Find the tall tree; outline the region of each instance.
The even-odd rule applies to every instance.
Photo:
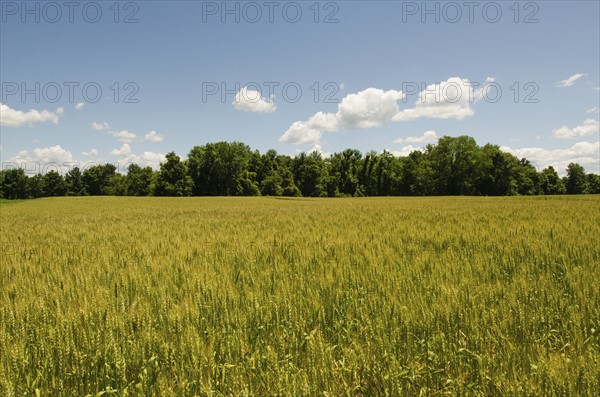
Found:
[[[587,193],[592,194],[600,194],[600,175],[591,173],[590,172],[587,176],[588,188]]]
[[[62,176],[57,171],[51,170],[46,173],[43,177],[43,195],[47,197],[53,197],[62,196],[66,195],[67,191],[67,184]]]
[[[34,199],[44,197],[46,188],[45,183],[44,176],[40,173],[28,178],[27,185],[27,197]]]
[[[445,136],[440,138],[437,145],[431,146],[427,153],[432,167],[435,171],[435,179],[436,193],[443,195],[475,195],[480,194],[479,187],[481,178],[483,173],[481,166],[483,162],[483,154],[476,142],[473,138],[466,136],[453,137]]]
[[[240,183],[245,186],[242,190],[254,191],[255,175],[245,173],[249,168],[249,163],[253,155],[248,146],[240,142],[218,142],[192,148],[188,155],[189,174],[193,181],[193,195],[226,196],[239,194],[239,188]]]
[[[302,152],[292,160],[291,166],[294,177],[295,183],[303,196],[308,197],[320,197],[324,192],[323,182],[325,165],[321,155],[319,152],[312,152],[309,154]]]
[[[437,179],[431,165],[428,155],[418,150],[411,152],[408,156],[401,159],[402,178],[399,184],[397,194],[412,196],[423,196],[439,194],[436,188],[435,183]]]
[[[553,167],[550,166],[541,171],[540,182],[541,193],[545,195],[555,195],[564,194],[566,190],[564,185],[561,179]]]
[[[483,154],[482,163],[482,176],[480,180],[479,190],[482,195],[497,196],[514,195],[518,194],[518,189],[516,175],[519,164],[519,160],[511,154],[502,151],[498,145],[487,144],[481,148]]]
[[[566,190],[567,194],[582,194],[587,192],[588,183],[584,168],[580,165],[576,163],[570,163],[567,168],[566,185]]]
[[[86,194],[85,187],[82,174],[78,167],[74,167],[74,168],[68,171],[65,176],[65,181],[67,186],[67,190],[66,195],[71,196],[81,196]]]
[[[537,195],[541,193],[540,182],[538,173],[535,167],[528,159],[522,158],[519,163],[517,168],[516,177],[518,194],[523,195]]]
[[[171,152],[166,155],[166,161],[160,164],[160,170],[157,176],[155,191],[156,196],[189,196],[192,192],[193,182],[192,178],[188,175],[188,171],[186,163],[181,161],[180,157],[173,152]]]
[[[125,194],[129,196],[146,196],[151,195],[154,189],[155,178],[155,174],[151,167],[148,166],[143,168],[136,164],[130,164],[128,167],[128,172],[124,180]]]
[[[84,171],[82,177],[87,194],[92,196],[105,195],[109,194],[112,190],[110,186],[111,179],[116,173],[116,166],[112,164],[106,163],[108,164],[92,166]]]
[[[2,179],[1,177],[3,198],[10,199],[26,199],[28,196],[28,179],[23,169],[19,168],[7,169],[0,171],[2,174]]]

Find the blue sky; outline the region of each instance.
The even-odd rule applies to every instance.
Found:
[[[380,151],[387,149],[401,156],[444,135],[472,135],[481,145],[491,142],[542,167],[553,165],[561,172],[571,160],[581,163],[588,171],[599,172],[600,5],[598,1],[546,1],[530,2],[280,1],[234,2],[191,1],[83,2],[17,2],[1,0],[0,6],[1,158],[4,167],[23,166],[31,173],[60,165],[65,171],[75,161],[81,166],[92,162],[125,164],[132,161],[156,166],[171,149],[183,157],[193,146],[218,141],[241,141],[262,152],[272,148],[286,155],[316,149],[326,154],[349,148]]]

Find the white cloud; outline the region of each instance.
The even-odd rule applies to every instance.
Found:
[[[89,124],[93,129],[98,130],[108,130],[110,127],[108,123],[106,122],[99,123],[95,122],[93,122]]]
[[[52,169],[63,172],[61,170],[66,163],[73,163],[74,161],[71,152],[63,148],[59,145],[43,148],[34,148],[31,153],[27,150],[21,150],[18,154],[6,161],[10,163],[16,163],[18,167],[22,167],[28,174],[35,174]]]
[[[85,103],[83,102],[79,102],[81,103],[78,103],[74,106],[75,110],[79,110],[82,109],[85,105]]]
[[[315,144],[308,152],[309,154],[314,152],[319,153],[322,157],[323,158],[328,158],[332,156],[332,153],[328,152],[323,152],[322,147],[321,145]]]
[[[58,108],[55,113],[47,110],[40,111],[32,109],[26,112],[21,111],[10,108],[8,105],[0,103],[0,126],[15,127],[19,127],[23,125],[28,125],[32,126],[34,123],[51,122],[55,124],[59,124],[59,117],[64,113],[64,109]]]
[[[314,145],[319,143],[322,133],[318,130],[310,127],[304,122],[297,121],[293,123],[288,129],[279,139],[280,142],[287,142],[295,144],[303,144]]]
[[[600,131],[600,124],[597,120],[591,119],[586,119],[582,125],[571,128],[563,126],[553,131],[555,137],[561,139],[566,139],[575,138],[596,134]]]
[[[134,163],[142,167],[150,166],[154,169],[159,169],[160,163],[165,161],[165,154],[146,151],[140,155],[133,153],[129,144],[125,143],[119,148],[113,149],[110,154],[116,157],[122,157],[119,161],[119,168],[125,170],[128,164]]]
[[[156,142],[162,142],[164,139],[164,137],[157,133],[157,132],[153,130],[144,136],[143,141]]]
[[[118,139],[118,140],[122,142],[129,143],[136,139],[137,135],[134,133],[130,132],[126,130],[123,130],[119,131],[110,131],[109,134]]]
[[[600,108],[598,107],[594,107],[589,109],[586,111],[586,113],[591,114],[595,114],[600,113]]]
[[[577,73],[564,80],[558,82],[555,86],[563,88],[566,87],[570,87],[574,85],[576,81],[585,75],[586,74],[581,73]]]
[[[380,89],[372,88],[368,88],[355,94],[350,94],[343,98],[338,107],[338,111],[336,114],[337,123],[341,128],[348,129],[362,129],[378,127],[391,121],[394,116],[399,112],[397,101],[404,98],[403,92],[394,90],[384,91]]]
[[[422,151],[422,148],[415,147],[411,145],[408,145],[403,147],[398,151],[388,151],[393,155],[397,157],[405,157],[407,156],[414,151]]]
[[[445,81],[427,86],[420,94],[415,104],[415,108],[402,110],[394,118],[395,121],[403,121],[414,120],[419,118],[448,119],[454,119],[461,120],[466,117],[473,116],[474,112],[470,105],[481,100],[485,94],[483,90],[491,90],[486,95],[493,96],[490,86],[485,85],[489,83],[494,83],[494,78],[488,77],[484,85],[476,89],[468,79],[453,77]]]
[[[92,149],[89,151],[84,151],[83,150],[82,155],[87,157],[92,156],[96,156],[98,155],[98,151],[96,149]]]
[[[55,162],[60,164],[65,162],[69,162],[73,161],[73,158],[71,152],[63,148],[59,145],[54,146],[46,148],[37,148],[33,150],[33,157],[34,159],[48,163],[51,162]]]
[[[131,153],[120,162],[124,166],[121,168],[125,169],[127,167],[126,164],[134,163],[142,167],[149,166],[156,170],[160,168],[160,163],[165,161],[165,155],[161,153],[150,152],[146,151],[139,155]]]
[[[343,98],[335,114],[319,112],[306,121],[295,121],[279,139],[280,142],[287,142],[297,144],[319,144],[323,132],[333,132],[345,129],[367,129],[381,126],[393,121],[405,121],[421,118],[448,119],[453,118],[459,120],[475,114],[470,104],[481,100],[485,94],[492,96],[487,90],[493,90],[486,83],[494,83],[494,78],[488,77],[482,88],[466,79],[453,77],[443,82],[427,86],[425,90],[420,93],[413,109],[400,110],[397,101],[406,97],[401,91],[392,90],[386,91],[375,88],[369,88],[354,94],[350,94]]]
[[[333,132],[342,129],[363,129],[377,127],[390,122],[399,110],[397,101],[403,98],[402,92],[393,90],[385,91],[374,88],[368,88],[355,94],[349,94],[339,103],[337,114],[318,112],[306,121],[297,121],[279,138],[279,142],[288,142],[296,144],[307,144],[314,145],[319,143],[322,132]]]
[[[271,113],[276,110],[276,106],[274,102],[274,98],[272,97],[268,99],[262,97],[260,92],[255,90],[249,89],[247,87],[243,87],[236,95],[233,104],[235,109],[245,111],[267,113]]]
[[[132,154],[131,149],[128,143],[124,143],[119,149],[113,149],[110,154],[113,156],[124,157],[130,156]]]
[[[594,142],[583,141],[576,143],[568,149],[558,149],[550,150],[536,147],[515,149],[508,147],[501,147],[502,150],[511,153],[519,158],[526,158],[534,163],[540,170],[549,166],[553,166],[559,174],[564,175],[566,167],[572,162],[578,163],[586,169],[586,172],[600,172],[600,141]]]
[[[435,131],[431,130],[427,131],[425,131],[422,136],[418,137],[415,137],[411,136],[404,139],[400,138],[393,142],[396,143],[409,142],[428,143],[435,142],[439,139]]]

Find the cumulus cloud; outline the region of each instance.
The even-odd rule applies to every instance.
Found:
[[[563,88],[566,87],[570,87],[574,85],[577,80],[578,80],[586,74],[581,73],[577,73],[564,80],[558,82],[555,86]]]
[[[122,169],[126,169],[128,164],[134,163],[142,167],[149,166],[155,170],[158,170],[160,167],[160,163],[166,160],[165,154],[146,151],[139,155],[132,153],[130,153],[124,157],[120,162]]]
[[[79,102],[81,103],[78,103],[74,106],[75,110],[79,110],[82,109],[85,105],[85,103],[83,102]]]
[[[157,133],[157,132],[153,130],[144,136],[143,141],[156,142],[162,142],[164,139],[164,137]]]
[[[549,166],[553,166],[559,173],[564,174],[565,170],[569,163],[573,162],[578,163],[584,167],[587,172],[600,172],[600,141],[592,142],[583,141],[579,142],[568,148],[564,149],[555,149],[551,150],[537,147],[525,148],[518,148],[516,149],[504,146],[501,149],[514,155],[519,158],[526,158],[536,164],[540,170]]]
[[[96,149],[92,149],[89,151],[84,151],[83,150],[82,155],[88,157],[92,156],[96,156],[98,155],[98,151]]]
[[[55,124],[59,124],[59,118],[64,112],[64,108],[59,108],[54,112],[46,110],[39,111],[34,109],[25,112],[13,109],[6,104],[0,103],[0,126],[13,127],[19,127],[23,125],[27,125],[31,126],[35,123],[50,122]]]
[[[68,170],[68,165],[71,165],[75,163],[71,152],[63,148],[59,145],[42,148],[36,148],[31,151],[31,153],[27,150],[22,150],[15,156],[6,161],[3,165],[10,163],[14,163],[18,167],[23,168],[27,174],[32,175],[30,174],[44,173],[51,169],[62,173],[64,170]]]
[[[236,95],[233,104],[235,109],[245,111],[265,113],[271,113],[276,110],[276,106],[274,102],[274,97],[267,99],[261,96],[261,92],[243,87]]]
[[[350,94],[343,98],[336,113],[327,113],[319,112],[305,121],[295,121],[279,139],[280,142],[287,142],[295,144],[319,144],[323,133],[343,130],[375,128],[393,121],[406,121],[420,118],[451,119],[461,120],[474,114],[471,104],[481,100],[491,88],[486,84],[495,82],[494,78],[488,77],[484,85],[478,88],[478,84],[471,83],[468,79],[453,77],[445,81],[427,86],[419,95],[414,108],[400,110],[398,100],[406,98],[402,91],[391,90],[387,91],[375,88],[368,88],[357,93]]]
[[[457,77],[453,77],[445,81],[427,86],[420,94],[415,104],[415,108],[402,110],[394,118],[395,121],[403,121],[414,120],[420,118],[445,119],[452,119],[461,120],[475,114],[470,104],[480,101],[485,94],[484,90],[490,89],[486,84],[495,82],[493,78],[488,77],[484,85],[478,88],[467,79]]]
[[[402,92],[394,90],[385,91],[374,88],[369,88],[354,94],[349,94],[339,103],[337,114],[318,112],[306,121],[295,122],[279,139],[280,142],[288,142],[296,144],[309,144],[314,145],[319,143],[322,132],[333,132],[342,129],[364,129],[377,127],[389,123],[399,110],[397,101],[403,98]]]
[[[160,168],[160,163],[166,160],[165,154],[146,151],[141,154],[134,153],[131,147],[128,143],[124,143],[120,148],[115,148],[109,154],[114,157],[119,157],[118,163],[120,169],[125,170],[127,169],[128,164],[134,163],[142,167],[149,166],[156,170]]]
[[[22,150],[15,156],[2,163],[7,167],[18,167],[23,168],[28,175],[40,173],[44,173],[50,170],[55,170],[60,173],[64,174],[71,169],[76,166],[82,169],[88,166],[102,164],[103,160],[83,162],[73,159],[72,153],[58,145],[51,147],[33,149],[31,152],[27,150]],[[128,144],[123,144],[121,148],[115,149],[111,152],[111,156],[120,157],[117,163],[119,172],[126,172],[127,165],[131,163],[135,163],[143,167],[149,166],[156,170],[160,168],[160,163],[165,161],[165,155],[161,153],[147,152],[135,155]],[[81,153],[85,156],[96,156],[99,152],[95,149],[89,151]]]
[[[298,121],[293,123],[288,129],[279,139],[280,142],[287,142],[295,144],[303,144],[314,145],[319,143],[321,138],[321,132],[317,129],[308,127],[307,123]]]
[[[404,98],[403,92],[394,90],[384,91],[380,89],[373,88],[369,88],[355,94],[350,94],[343,98],[339,106],[336,115],[337,122],[340,127],[346,129],[362,129],[378,127],[391,121],[395,115],[399,112],[397,101]]]
[[[320,154],[322,158],[328,158],[332,156],[332,153],[328,152],[324,152],[321,145],[315,144],[308,152],[309,154],[315,152]]]
[[[119,149],[113,149],[110,154],[113,156],[122,157],[126,157],[132,154],[130,146],[128,143],[124,143]]]
[[[411,146],[413,145],[408,145],[403,147],[398,151],[392,151],[394,150],[388,151],[393,155],[397,157],[405,157],[407,156],[414,151],[422,151],[422,148]]]
[[[99,123],[97,122],[93,122],[89,124],[93,129],[98,130],[108,130],[110,127],[108,123],[106,122]]]
[[[109,134],[118,139],[118,140],[122,142],[129,143],[136,139],[137,135],[134,133],[130,132],[126,130],[123,130],[119,131],[110,131]]]
[[[71,152],[63,148],[59,145],[54,146],[46,148],[37,148],[33,150],[33,158],[36,160],[42,161],[47,163],[52,162],[61,163],[74,161]]]
[[[581,137],[596,134],[600,131],[600,124],[597,120],[591,119],[586,119],[582,125],[571,128],[563,126],[553,131],[555,137],[561,139],[568,139]]]
[[[427,131],[425,131],[422,136],[417,137],[411,136],[404,139],[402,138],[397,139],[394,143],[400,143],[404,142],[415,143],[415,142],[420,143],[428,143],[435,142],[439,139],[435,131],[431,130]]]

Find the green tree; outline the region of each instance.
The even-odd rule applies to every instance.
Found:
[[[325,164],[321,155],[319,152],[312,152],[309,154],[302,152],[292,160],[291,169],[294,176],[295,184],[303,196],[308,197],[320,197],[324,191],[323,182],[325,172]]]
[[[256,181],[256,175],[248,174],[250,161],[254,156],[249,147],[241,142],[218,142],[192,148],[188,155],[189,174],[193,181],[193,194],[205,196],[227,196],[240,194],[239,183],[246,186],[240,190],[249,193],[255,193],[254,185]]]
[[[278,172],[273,170],[261,183],[261,191],[262,195],[273,196],[283,196],[284,190],[282,186],[283,180],[281,176]]]
[[[593,194],[600,194],[600,175],[592,173],[587,174],[588,189],[588,193]]]
[[[357,149],[347,149],[339,153],[335,153],[331,158],[329,164],[329,183],[334,185],[334,195],[347,196],[354,196],[357,192],[362,195],[362,190],[359,190],[359,170],[362,158],[362,154]]]
[[[33,199],[40,198],[45,196],[45,187],[46,189],[44,177],[42,174],[37,174],[27,178],[27,197]]]
[[[416,150],[401,159],[402,178],[400,182],[397,194],[412,196],[419,196],[436,195],[435,179],[436,178],[427,154]]]
[[[570,163],[567,168],[566,187],[566,194],[582,194],[587,193],[588,183],[584,168],[580,165],[576,163]]]
[[[436,193],[442,195],[476,195],[480,194],[479,187],[482,174],[482,167],[484,155],[473,138],[466,136],[453,137],[443,136],[435,146],[429,146],[427,153],[432,169],[434,170],[435,186]]]
[[[43,195],[47,197],[53,197],[62,196],[66,195],[67,189],[67,184],[62,176],[57,171],[51,170],[46,173],[43,177]]]
[[[173,152],[171,152],[166,155],[166,161],[160,164],[160,170],[157,177],[155,192],[156,196],[189,196],[192,192],[193,182],[192,178],[188,175],[188,171],[186,163],[181,161],[180,157]]]
[[[483,154],[482,163],[482,175],[480,180],[479,189],[480,193],[484,195],[495,196],[499,196],[514,195],[518,194],[518,189],[516,176],[519,165],[519,160],[511,154],[501,151],[498,145],[487,144],[481,148]]]
[[[248,170],[243,170],[238,176],[236,182],[237,188],[235,194],[239,196],[261,196],[260,189],[256,181],[256,174]]]
[[[566,190],[564,185],[561,179],[553,167],[549,166],[541,172],[540,181],[540,186],[541,190],[544,195],[555,195],[564,194]]]
[[[67,188],[66,195],[71,196],[82,196],[86,194],[84,181],[83,180],[83,175],[78,167],[74,167],[74,168],[68,171],[65,176],[65,180]]]
[[[82,177],[86,192],[89,195],[96,196],[109,194],[113,190],[110,185],[111,179],[116,173],[116,166],[108,163],[103,165],[96,165],[84,170]]]
[[[151,195],[154,189],[155,177],[155,173],[150,166],[143,168],[136,164],[130,164],[128,167],[128,172],[123,182],[125,190],[125,194],[129,196],[146,196]]]
[[[518,194],[523,195],[538,195],[543,193],[538,173],[535,167],[529,160],[522,158],[519,163],[516,170],[516,176],[517,188]]]
[[[23,169],[19,168],[15,168],[13,169],[6,169],[1,171],[2,175],[0,179],[2,186],[1,190],[3,194],[3,198],[10,199],[26,199],[28,196],[28,179]]]

